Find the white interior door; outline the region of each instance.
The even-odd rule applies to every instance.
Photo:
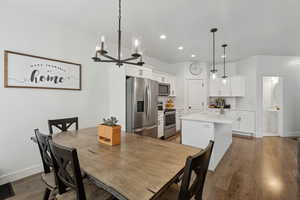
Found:
[[[199,79],[200,80],[187,80],[187,102],[188,110],[191,112],[203,112],[206,100],[206,93],[203,80]]]

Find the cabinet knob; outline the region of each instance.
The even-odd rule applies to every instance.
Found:
[[[189,106],[188,109],[191,109],[191,106]]]

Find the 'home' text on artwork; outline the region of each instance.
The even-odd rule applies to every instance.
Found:
[[[64,77],[56,76],[48,75],[50,74],[45,75],[41,75],[39,71],[40,70],[33,70],[31,74],[30,81],[34,83],[49,82],[51,82],[55,84],[63,83],[64,79]]]

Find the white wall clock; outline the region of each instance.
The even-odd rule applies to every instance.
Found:
[[[189,67],[189,70],[191,74],[197,76],[201,74],[203,70],[203,69],[199,63],[191,63]]]

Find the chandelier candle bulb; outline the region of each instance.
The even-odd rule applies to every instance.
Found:
[[[104,50],[105,36],[101,36],[101,50]]]
[[[138,53],[139,42],[136,38],[136,40],[134,40],[134,45],[135,53]]]

